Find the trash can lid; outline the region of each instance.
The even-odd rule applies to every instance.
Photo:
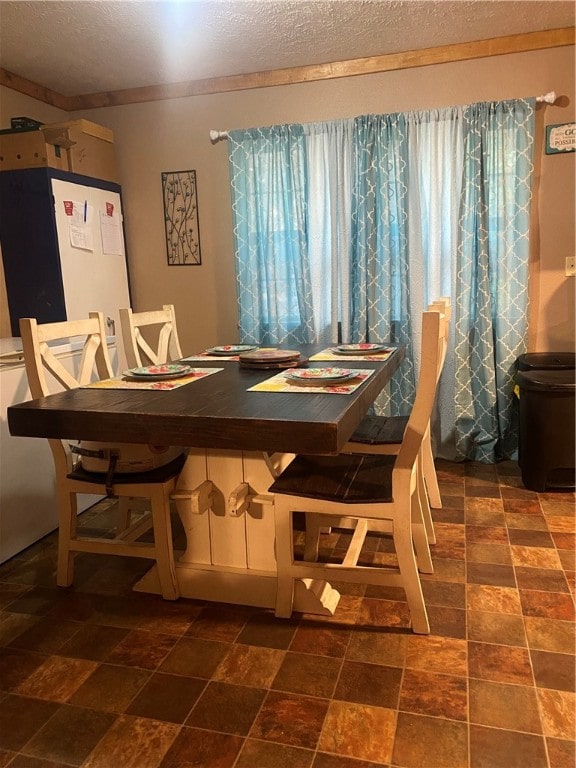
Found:
[[[522,371],[531,370],[545,370],[572,369],[576,368],[576,353],[570,352],[544,352],[540,353],[526,353],[519,356],[517,360],[518,370]]]
[[[518,371],[515,376],[515,380],[521,389],[556,392],[574,393],[576,390],[576,371],[568,369],[564,370],[540,370]]]

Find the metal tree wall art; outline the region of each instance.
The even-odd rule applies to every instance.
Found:
[[[201,260],[197,197],[196,173],[193,169],[188,171],[162,172],[162,183],[168,266],[201,265]]]

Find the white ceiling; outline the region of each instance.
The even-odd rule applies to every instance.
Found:
[[[552,0],[537,1],[463,0],[450,1],[408,0],[399,3],[386,0],[47,0],[0,0],[0,67],[67,96],[339,61],[570,26],[575,24],[575,3]]]

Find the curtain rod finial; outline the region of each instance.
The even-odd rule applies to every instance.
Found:
[[[210,140],[215,143],[223,139],[227,139],[229,134],[225,131],[210,130],[209,134],[210,136]]]
[[[546,94],[542,96],[537,97],[536,100],[538,102],[543,102],[549,104],[554,104],[556,100],[556,95],[555,91],[551,91]]]

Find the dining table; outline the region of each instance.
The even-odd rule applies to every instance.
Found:
[[[8,427],[13,436],[144,444],[155,446],[183,446],[187,451],[187,458],[172,498],[184,529],[186,546],[174,553],[180,597],[269,608],[275,605],[277,580],[275,550],[274,497],[267,490],[296,454],[338,454],[405,358],[403,346],[393,346],[387,354],[337,358],[331,353],[335,347],[317,344],[291,346],[307,367],[278,369],[241,366],[237,356],[200,353],[179,361],[191,367],[189,382],[170,388],[125,388],[121,377],[9,406]],[[302,580],[295,590],[294,611],[316,614],[333,614],[340,596],[327,582]],[[283,378],[288,371],[322,369],[336,366],[358,373],[353,386],[313,386]],[[136,591],[161,594],[155,565],[133,586]]]

